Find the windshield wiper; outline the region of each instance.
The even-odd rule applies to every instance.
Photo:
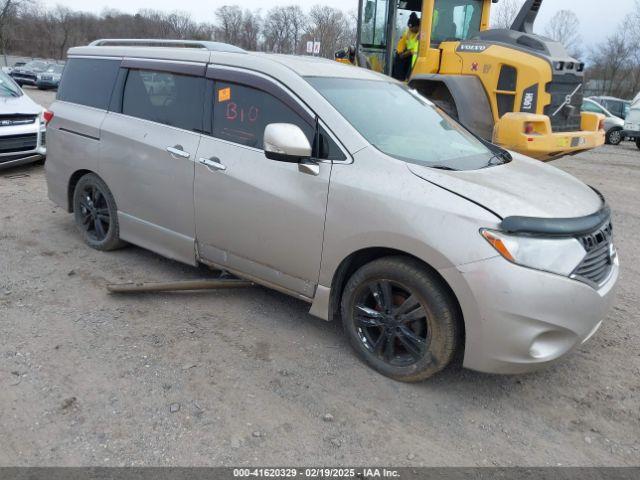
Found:
[[[460,170],[449,166],[443,165],[430,165],[427,167],[440,170],[451,171],[458,171]]]
[[[488,162],[485,168],[496,166],[503,165],[512,161],[513,159],[511,155],[510,155],[508,151],[499,151],[492,156]]]

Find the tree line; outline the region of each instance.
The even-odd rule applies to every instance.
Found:
[[[99,14],[71,10],[63,6],[44,8],[33,0],[0,0],[0,53],[20,56],[57,59],[63,59],[70,47],[87,44],[99,38],[148,38],[210,40],[230,43],[248,50],[288,54],[300,54],[306,52],[307,41],[321,42],[320,56],[331,58],[336,50],[355,43],[356,15],[327,6],[315,5],[307,12],[297,5],[274,7],[264,12],[243,9],[236,5],[226,5],[215,9],[215,23],[197,22],[190,14],[183,12],[168,13],[149,9],[141,10],[134,15],[108,9]]]
[[[195,21],[190,14],[182,12],[169,13],[148,9],[131,14],[108,9],[99,14],[75,11],[65,7],[44,8],[34,0],[0,0],[0,53],[29,57],[63,59],[69,47],[85,45],[98,38],[151,38],[213,40],[234,44],[248,50],[290,54],[305,54],[308,41],[321,41],[321,56],[332,58],[335,51],[355,43],[357,21],[355,12],[346,13],[333,7],[317,5],[306,11],[296,5],[274,7],[265,11],[251,11],[235,5],[226,5],[215,9],[215,23]],[[614,32],[603,41],[587,48],[580,35],[579,17],[571,10],[559,10],[540,33],[563,43],[571,55],[585,62],[588,66],[586,74],[591,93],[632,98],[640,89],[640,0],[635,0],[635,7]],[[503,0],[494,6],[492,18],[494,28],[509,28],[524,0]]]

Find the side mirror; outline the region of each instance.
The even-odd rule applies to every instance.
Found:
[[[312,148],[310,143],[303,131],[298,126],[291,124],[276,123],[267,125],[264,134],[264,145],[265,155],[268,159],[291,163],[299,163],[311,158],[312,154]]]

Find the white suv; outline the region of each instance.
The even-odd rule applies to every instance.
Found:
[[[40,160],[46,156],[45,136],[45,113],[42,107],[33,102],[21,89],[9,75],[0,71],[0,169],[3,169]]]

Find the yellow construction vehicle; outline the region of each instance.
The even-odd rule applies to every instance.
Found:
[[[427,97],[478,136],[514,151],[545,161],[599,147],[605,142],[604,116],[580,111],[583,98],[584,64],[570,56],[561,44],[550,39],[533,34],[532,28],[543,0],[526,0],[511,29],[489,29],[491,6],[499,0],[359,0],[358,45],[337,53],[335,59],[396,76],[393,63],[401,61],[395,50],[413,12],[420,17],[419,49],[407,79],[411,86]]]

